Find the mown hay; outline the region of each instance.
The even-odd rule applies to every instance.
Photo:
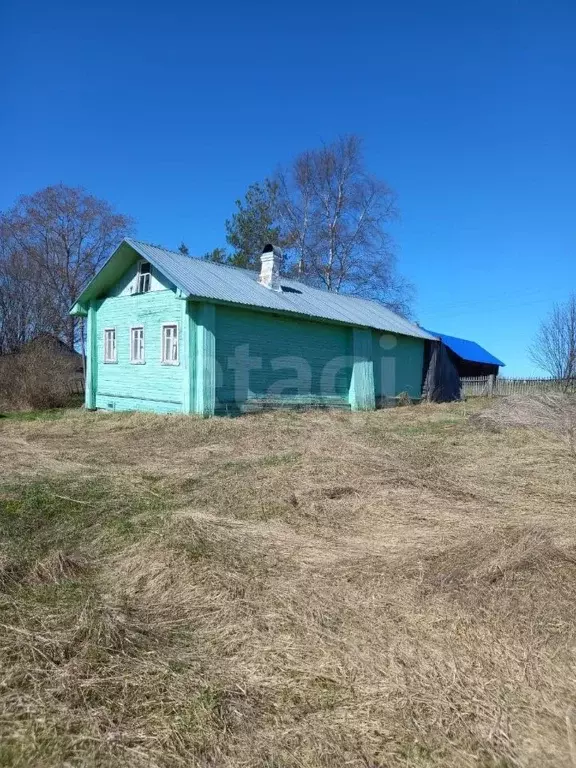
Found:
[[[576,633],[576,538],[573,521],[576,486],[573,457],[556,431],[507,423],[502,415],[491,416],[498,429],[484,429],[488,415],[471,419],[480,403],[395,409],[373,414],[267,413],[236,420],[202,420],[134,414],[70,414],[59,420],[0,424],[0,451],[6,470],[0,497],[1,564],[0,573],[0,763],[10,765],[208,766],[401,768],[574,768],[574,688]]]
[[[537,395],[518,395],[500,399],[492,407],[477,416],[480,422],[490,426],[503,427],[522,427],[550,432],[558,435],[567,442],[572,451],[576,451],[576,398],[575,394],[549,392]]]

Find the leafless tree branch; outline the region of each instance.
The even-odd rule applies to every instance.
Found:
[[[533,343],[528,350],[531,360],[540,368],[554,378],[566,380],[567,383],[576,376],[576,294],[572,294],[564,304],[555,304],[548,316],[541,324]]]
[[[43,189],[30,196],[22,196],[13,208],[0,215],[0,353],[14,350],[38,334],[48,332],[60,337],[73,347],[80,341],[80,324],[67,313],[71,305],[86,284],[101,266],[114,247],[133,228],[131,219],[114,211],[110,204],[91,195],[81,188],[73,188],[60,184]]]
[[[278,169],[273,181],[278,192],[276,201],[283,247],[290,253],[287,262],[296,276],[331,291],[350,293],[380,300],[406,314],[411,297],[411,287],[397,276],[392,240],[387,230],[389,224],[397,215],[395,195],[385,183],[369,174],[365,168],[361,140],[356,135],[342,137],[318,150],[305,151],[287,168]]]

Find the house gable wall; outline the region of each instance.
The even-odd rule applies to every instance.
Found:
[[[130,294],[127,290],[136,271],[134,266],[119,281],[103,300],[95,302],[95,348],[96,352],[95,407],[111,410],[149,410],[159,412],[180,412],[183,408],[185,377],[187,377],[188,356],[185,352],[182,336],[186,313],[186,301],[179,300],[168,282],[156,275],[155,290],[141,294]],[[166,365],[161,363],[161,336],[163,323],[176,323],[179,329],[180,345],[179,365]],[[131,327],[142,326],[144,330],[144,364],[130,363]],[[116,328],[117,363],[104,363],[104,332],[106,328]]]
[[[107,292],[107,297],[132,296],[136,293],[137,287],[138,264],[144,260],[138,259]],[[168,280],[153,266],[151,267],[150,292],[162,291],[167,290],[176,291],[175,286]]]

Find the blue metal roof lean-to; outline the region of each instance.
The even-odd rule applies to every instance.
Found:
[[[486,350],[475,342],[460,338],[428,330],[430,334],[441,339],[444,344],[453,352],[461,358],[470,362],[480,363],[494,365],[504,367],[504,363],[492,355]]]

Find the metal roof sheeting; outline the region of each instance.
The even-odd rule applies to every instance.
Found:
[[[486,350],[475,342],[432,331],[427,331],[432,335],[441,339],[444,344],[457,355],[466,361],[480,363],[495,365],[505,367],[504,363],[492,355]]]
[[[281,286],[288,288],[290,292],[276,292],[258,284],[258,272],[214,263],[167,250],[127,238],[126,242],[144,258],[150,262],[188,296],[203,298],[283,312],[293,313],[420,338],[434,340],[435,336],[400,316],[376,301],[328,292],[308,286],[298,281],[281,278]]]

